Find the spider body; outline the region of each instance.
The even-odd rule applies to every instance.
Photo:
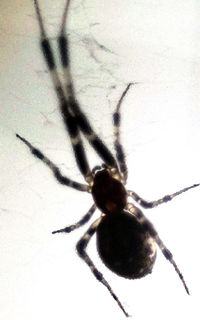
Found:
[[[63,70],[63,81],[60,79],[52,48],[44,26],[43,20],[37,0],[33,0],[41,35],[40,44],[54,87],[63,121],[70,140],[78,168],[85,180],[86,184],[79,183],[63,175],[57,165],[52,162],[42,151],[35,147],[27,140],[18,134],[16,135],[30,150],[33,155],[50,169],[58,183],[82,192],[91,193],[94,203],[88,211],[79,221],[74,224],[52,232],[53,233],[69,233],[88,222],[97,208],[101,211],[100,217],[93,222],[78,242],[76,248],[80,257],[88,266],[96,279],[105,286],[126,316],[128,314],[109,284],[97,268],[87,253],[87,245],[95,232],[97,236],[97,249],[101,258],[107,267],[119,276],[131,279],[140,278],[151,272],[156,256],[156,245],[160,248],[164,256],[173,266],[188,294],[189,292],[183,276],[174,260],[173,255],[161,240],[158,233],[153,225],[136,205],[128,201],[131,199],[145,209],[151,208],[172,200],[175,197],[187,191],[200,185],[195,184],[154,201],[147,201],[134,192],[125,188],[128,176],[128,171],[123,147],[120,141],[120,106],[132,83],[129,83],[120,98],[113,114],[114,136],[114,144],[115,156],[95,132],[80,107],[75,96],[70,67],[70,60],[66,30],[66,20],[70,1],[67,0],[63,15],[60,32],[58,38],[60,60]],[[91,171],[83,144],[82,135],[86,138],[93,149],[104,162],[101,167],[97,166]]]
[[[108,268],[120,276],[131,279],[140,278],[151,272],[155,260],[156,252],[156,247],[155,242],[145,229],[142,224],[139,223],[135,217],[128,212],[124,210],[127,202],[127,192],[122,183],[118,180],[112,177],[111,171],[110,173],[108,169],[102,169],[104,170],[97,171],[94,177],[92,189],[92,196],[97,206],[104,214],[100,224],[97,229],[97,249],[102,260]],[[141,211],[135,207],[136,210]]]
[[[123,277],[132,279],[142,277],[151,272],[155,260],[156,252],[155,242],[145,229],[142,224],[139,223],[135,217],[128,212],[124,210],[127,202],[127,193],[123,184],[112,176],[108,169],[102,169],[104,170],[97,171],[94,177],[92,189],[92,195],[97,207],[104,213],[100,224],[97,229],[97,247],[100,257],[108,268],[117,274]],[[141,211],[135,207],[136,210]]]
[[[156,243],[142,224],[139,223],[136,218],[124,209],[123,211],[119,212],[113,216],[107,215],[104,216],[97,230],[97,249],[102,260],[108,268],[118,275],[126,278],[133,279],[140,278],[151,272],[156,258]]]

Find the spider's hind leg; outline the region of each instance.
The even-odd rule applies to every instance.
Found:
[[[95,266],[93,262],[90,258],[86,252],[86,248],[91,238],[95,233],[100,223],[102,218],[101,217],[95,221],[89,228],[82,238],[81,238],[77,244],[76,248],[79,255],[85,262],[87,264],[97,280],[99,281],[107,288],[111,295],[118,304],[118,305],[126,316],[128,317],[129,316],[127,312],[125,310],[118,298],[115,294],[110,286],[103,276],[98,270]]]
[[[182,283],[187,293],[188,294],[189,294],[189,290],[183,277],[183,276],[174,260],[172,253],[170,251],[164,244],[160,238],[155,228],[151,222],[147,219],[140,209],[134,206],[133,204],[129,203],[127,205],[127,210],[134,215],[144,228],[150,235],[155,241],[159,247],[166,259],[172,264]]]

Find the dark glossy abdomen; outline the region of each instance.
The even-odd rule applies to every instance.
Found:
[[[98,228],[97,233],[97,247],[100,257],[108,268],[117,274],[126,278],[134,279],[135,278],[140,278],[151,272],[156,256],[156,251],[155,242],[143,228],[133,215],[125,211],[124,211],[119,214],[113,215],[110,218],[109,215],[105,216]]]

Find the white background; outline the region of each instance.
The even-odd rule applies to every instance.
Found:
[[[32,1],[1,1],[0,6],[0,153],[1,178],[0,185],[0,317],[7,320],[42,319],[125,319],[123,314],[104,287],[96,281],[89,269],[75,253],[75,244],[90,224],[68,235],[52,235],[51,231],[75,222],[88,210],[93,201],[89,195],[58,185],[47,168],[30,154],[26,147],[14,137],[16,132],[25,137],[58,164],[66,175],[78,181],[84,182],[75,165],[70,145],[57,109],[56,99],[38,44],[39,32]],[[122,108],[122,137],[126,152],[129,171],[128,187],[150,201],[200,181],[200,109],[199,102],[200,82],[199,35],[200,8],[198,0],[156,1],[126,1],[112,0],[108,1],[74,0],[71,5],[68,32],[70,36],[72,68],[78,97],[84,111],[91,121],[96,130],[112,149],[112,113],[121,94],[128,82],[137,82],[125,99]],[[191,296],[187,296],[179,279],[171,266],[159,252],[152,275],[137,281],[130,281],[118,277],[105,268],[97,256],[94,238],[89,247],[89,254],[109,282],[128,312],[137,320],[150,319],[200,319],[199,306],[199,243],[200,189],[195,189],[166,204],[146,213],[158,230],[161,238],[174,255],[176,261],[183,274],[191,292]],[[42,0],[42,7],[46,25],[54,45],[65,1]],[[99,163],[92,150],[87,147],[91,166]]]

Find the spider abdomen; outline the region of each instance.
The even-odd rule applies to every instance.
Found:
[[[156,249],[155,242],[141,224],[137,220],[135,217],[126,211],[122,211],[122,212],[111,217],[108,214],[104,217],[97,230],[97,249],[102,260],[109,269],[120,276],[131,279],[140,278],[151,272],[156,258]]]
[[[97,206],[103,213],[108,214],[115,214],[122,211],[125,208],[126,204],[127,194],[123,184],[121,182],[114,178],[112,176],[107,169],[106,169],[99,171],[95,174],[94,179],[94,183],[92,189],[92,193],[95,203]]]

